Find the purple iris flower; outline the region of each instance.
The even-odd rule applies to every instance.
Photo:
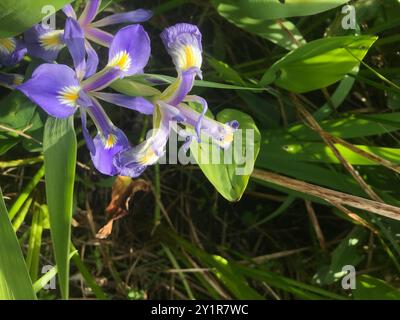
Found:
[[[148,10],[140,9],[124,13],[119,13],[111,15],[94,22],[93,21],[98,13],[101,2],[101,0],[87,0],[86,5],[79,19],[70,4],[66,5],[63,10],[67,17],[76,21],[80,26],[84,35],[84,45],[87,56],[86,78],[92,75],[96,72],[99,61],[98,55],[88,40],[92,41],[103,46],[108,47],[112,44],[113,35],[99,28],[102,27],[122,23],[138,23],[146,21],[151,18],[152,12]],[[45,29],[40,23],[24,33],[29,54],[35,57],[40,58],[48,62],[56,60],[59,52],[66,46],[66,42],[64,34],[64,30],[57,30]]]
[[[23,41],[11,37],[7,38],[0,39],[0,66],[11,66],[16,64],[20,62],[24,57],[27,51]]]
[[[201,34],[196,25],[181,23],[164,30],[161,35],[162,40],[168,52],[172,58],[178,74],[177,79],[161,93],[159,97],[154,100],[153,130],[151,136],[139,145],[120,152],[114,157],[114,162],[122,174],[133,177],[140,175],[148,166],[157,162],[165,153],[166,146],[172,125],[172,120],[186,128],[194,129],[195,135],[190,132],[194,131],[178,130],[178,134],[186,138],[185,148],[189,147],[193,137],[200,141],[201,134],[210,137],[217,146],[224,149],[229,148],[232,143],[234,134],[239,125],[235,120],[225,124],[204,116],[207,110],[207,101],[201,97],[189,94],[194,84],[196,75],[201,78],[202,52]],[[191,101],[202,105],[202,112],[197,112],[188,105]]]
[[[145,99],[140,97],[131,97],[120,94],[99,92],[117,79],[132,75],[142,70],[147,64],[150,54],[150,39],[141,25],[126,26],[117,33],[110,45],[108,64],[104,69],[86,79],[84,77],[88,65],[86,61],[83,32],[78,22],[74,19],[68,18],[65,30],[65,40],[74,62],[75,70],[65,65],[55,64],[41,64],[34,72],[31,79],[16,88],[21,91],[50,115],[57,118],[64,118],[73,115],[79,107],[81,112],[82,130],[95,167],[104,174],[115,175],[119,173],[118,169],[113,165],[113,157],[118,153],[130,147],[129,142],[124,133],[113,124],[98,101],[103,100],[130,109],[139,111],[145,114],[152,114],[154,106]],[[87,128],[87,113],[91,117],[98,131],[97,135],[92,139]]]

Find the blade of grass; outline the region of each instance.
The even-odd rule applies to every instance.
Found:
[[[42,178],[43,178],[45,170],[44,166],[42,166],[35,175],[32,179],[25,187],[17,199],[16,199],[9,212],[9,216],[10,220],[12,220],[21,208],[31,193]]]
[[[2,192],[0,188],[0,300],[19,299],[23,299],[32,300],[36,298],[29,275],[18,240],[12,227],[3,198]]]
[[[27,257],[26,258],[26,263],[29,270],[29,273],[32,281],[36,281],[38,276],[39,265],[40,255],[40,249],[42,240],[43,224],[42,226],[43,217],[43,213],[39,205],[34,206],[34,210],[31,227]]]

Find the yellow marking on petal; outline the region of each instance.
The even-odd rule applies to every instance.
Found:
[[[195,58],[193,50],[194,49],[190,46],[185,46],[186,65],[185,69],[187,69],[191,67],[195,66]]]
[[[117,53],[111,60],[108,65],[108,66],[112,67],[116,67],[125,72],[127,72],[131,66],[132,60],[128,52],[124,50]]]
[[[107,138],[104,142],[105,149],[110,149],[115,146],[118,140],[117,136],[113,134],[109,134]]]
[[[78,106],[77,101],[79,97],[79,93],[81,89],[79,86],[67,86],[62,89],[58,96],[58,99],[60,103],[71,107],[76,107]]]
[[[177,67],[181,69],[181,70],[185,70],[189,69],[193,67],[201,68],[202,60],[200,49],[194,46],[190,45],[186,45],[179,48],[176,56],[177,58]]]
[[[15,50],[16,46],[16,41],[12,38],[3,38],[5,39],[0,39],[0,50],[1,52],[10,54]]]
[[[62,41],[63,30],[54,30],[40,36],[39,40],[42,47],[46,50],[61,50],[65,45]]]
[[[150,165],[154,163],[158,160],[158,157],[150,145],[145,152],[145,153],[141,155],[139,159],[139,163],[143,165]]]
[[[221,140],[217,141],[214,140],[219,146],[225,149],[229,147],[232,143],[234,140],[234,132],[230,126],[225,125],[224,130],[225,128],[225,134]]]

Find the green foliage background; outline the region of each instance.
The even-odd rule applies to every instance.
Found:
[[[348,1],[337,0],[297,1],[202,0],[102,1],[103,15],[144,7],[154,11],[154,18],[144,24],[152,39],[152,58],[145,74],[113,83],[113,89],[134,96],[139,95],[151,98],[160,89],[148,78],[169,83],[176,72],[158,36],[162,29],[179,21],[197,24],[203,35],[204,48],[203,81],[197,81],[194,91],[207,99],[212,113],[221,121],[237,118],[243,127],[256,129],[254,174],[236,177],[234,165],[168,165],[149,168],[142,177],[151,187],[132,196],[127,216],[114,222],[113,232],[108,239],[98,239],[95,234],[109,219],[105,213],[115,178],[103,177],[92,166],[79,126],[74,127],[72,118],[64,121],[50,119],[20,93],[0,89],[0,184],[4,196],[0,200],[0,299],[110,298],[131,299],[400,299],[400,224],[399,169],[400,157],[399,134],[400,123],[399,50],[400,3],[396,0],[356,0],[349,3],[354,6],[357,22],[356,29],[342,29],[342,8]],[[43,1],[2,1],[0,5],[0,37],[17,35],[41,19]],[[107,105],[107,111],[134,143],[139,143],[151,125],[150,118]],[[356,290],[344,290],[341,285],[344,265],[353,265],[357,271]],[[29,75],[39,62],[27,57],[20,65],[8,70]],[[57,290],[45,290],[44,285],[57,273]],[[341,192],[336,201],[326,195],[332,191]],[[49,1],[58,9],[69,1]],[[40,272],[45,265],[55,266],[46,275]],[[78,10],[84,2],[76,0],[71,4]],[[364,207],[354,206],[349,199],[359,201]],[[105,59],[107,51],[99,49],[100,58]],[[393,212],[390,219],[382,212]],[[202,146],[192,144],[192,151]]]

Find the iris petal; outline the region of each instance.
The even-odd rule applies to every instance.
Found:
[[[112,176],[120,174],[119,169],[115,166],[113,162],[116,155],[126,150],[130,147],[129,142],[125,134],[119,128],[114,128],[113,135],[108,137],[109,140],[112,136],[113,142],[112,147],[106,147],[104,143],[104,139],[99,132],[93,140],[94,148],[94,152],[91,152],[91,158],[93,163],[97,170],[104,174]]]
[[[137,23],[144,22],[150,19],[153,15],[152,11],[143,9],[140,9],[136,10],[124,13],[119,13],[108,16],[102,19],[92,23],[91,26],[96,27],[101,27],[115,24],[124,23]]]
[[[105,31],[95,28],[91,27],[87,27],[86,29],[85,27],[85,34],[87,38],[96,43],[103,46],[108,47],[110,46],[113,40],[114,36],[111,34]]]
[[[154,105],[144,98],[140,97],[132,97],[120,94],[108,93],[97,92],[92,95],[100,99],[113,104],[133,110],[141,112],[143,114],[152,114],[154,110]]]
[[[94,122],[98,130],[98,132],[93,141],[88,132],[84,132],[85,140],[86,140],[90,151],[93,164],[101,173],[108,175],[115,175],[119,173],[118,168],[113,164],[113,160],[116,154],[128,149],[130,145],[128,140],[124,133],[113,124],[97,100],[93,98],[92,101],[92,105],[86,109]],[[83,118],[85,126],[86,128],[86,119]]]
[[[202,61],[202,36],[197,26],[185,23],[179,23],[164,30],[161,34],[162,40],[168,52],[171,56],[178,72],[184,71],[194,67],[201,69]]]
[[[62,9],[62,10],[66,16],[72,18],[76,20],[77,18],[76,14],[71,4],[69,4],[65,5]]]
[[[180,112],[185,119],[184,124],[194,128],[198,129],[200,133],[205,135],[211,138],[214,143],[222,149],[226,149],[230,147],[233,141],[235,131],[239,128],[239,123],[235,120],[225,124],[217,121],[213,119],[206,116],[202,118],[200,127],[198,126],[199,120],[202,116],[202,114],[194,110],[187,105],[181,102],[178,107]]]
[[[83,81],[82,84],[83,87],[86,92],[95,91],[97,91],[105,88],[111,84],[113,82],[122,76],[122,72],[119,68],[113,67],[107,67],[95,74],[89,78]]]
[[[198,68],[192,68],[181,73],[175,81],[161,94],[160,99],[166,103],[172,105],[177,105],[184,100],[187,95],[193,87],[195,77],[198,71]]]
[[[99,58],[96,52],[88,41],[86,39],[85,43],[85,47],[87,55],[87,66],[86,71],[85,78],[89,77],[96,73],[98,66],[99,62]]]
[[[83,26],[89,25],[88,24],[93,21],[97,14],[101,3],[101,0],[87,0],[87,3],[78,21]]]
[[[134,178],[140,175],[148,166],[156,163],[165,153],[166,145],[168,140],[171,127],[171,123],[173,115],[169,112],[169,108],[165,108],[165,104],[161,102],[155,110],[153,118],[154,122],[158,122],[157,126],[150,132],[150,136],[142,143],[138,145],[117,154],[114,159],[114,163],[118,168],[121,175],[129,176]]]
[[[75,70],[77,74],[78,79],[81,80],[85,76],[86,70],[86,61],[85,57],[86,55],[85,44],[84,33],[79,23],[75,19],[71,18],[67,18],[63,39],[64,43],[66,44],[73,59]]]
[[[110,46],[108,65],[120,68],[124,75],[125,76],[129,76],[141,72],[148,62],[150,55],[150,38],[141,25],[132,25],[121,29],[115,36]]]
[[[65,45],[62,41],[63,30],[50,30],[44,29],[41,24],[38,24],[33,27],[24,33],[24,39],[29,55],[43,60],[49,62],[56,60],[59,53],[61,49],[65,47]]]
[[[64,65],[50,64],[41,64],[34,72],[31,79],[16,88],[21,91],[31,100],[42,108],[49,114],[57,118],[63,118],[68,117],[73,114],[76,110],[81,93],[79,83],[74,70]]]

